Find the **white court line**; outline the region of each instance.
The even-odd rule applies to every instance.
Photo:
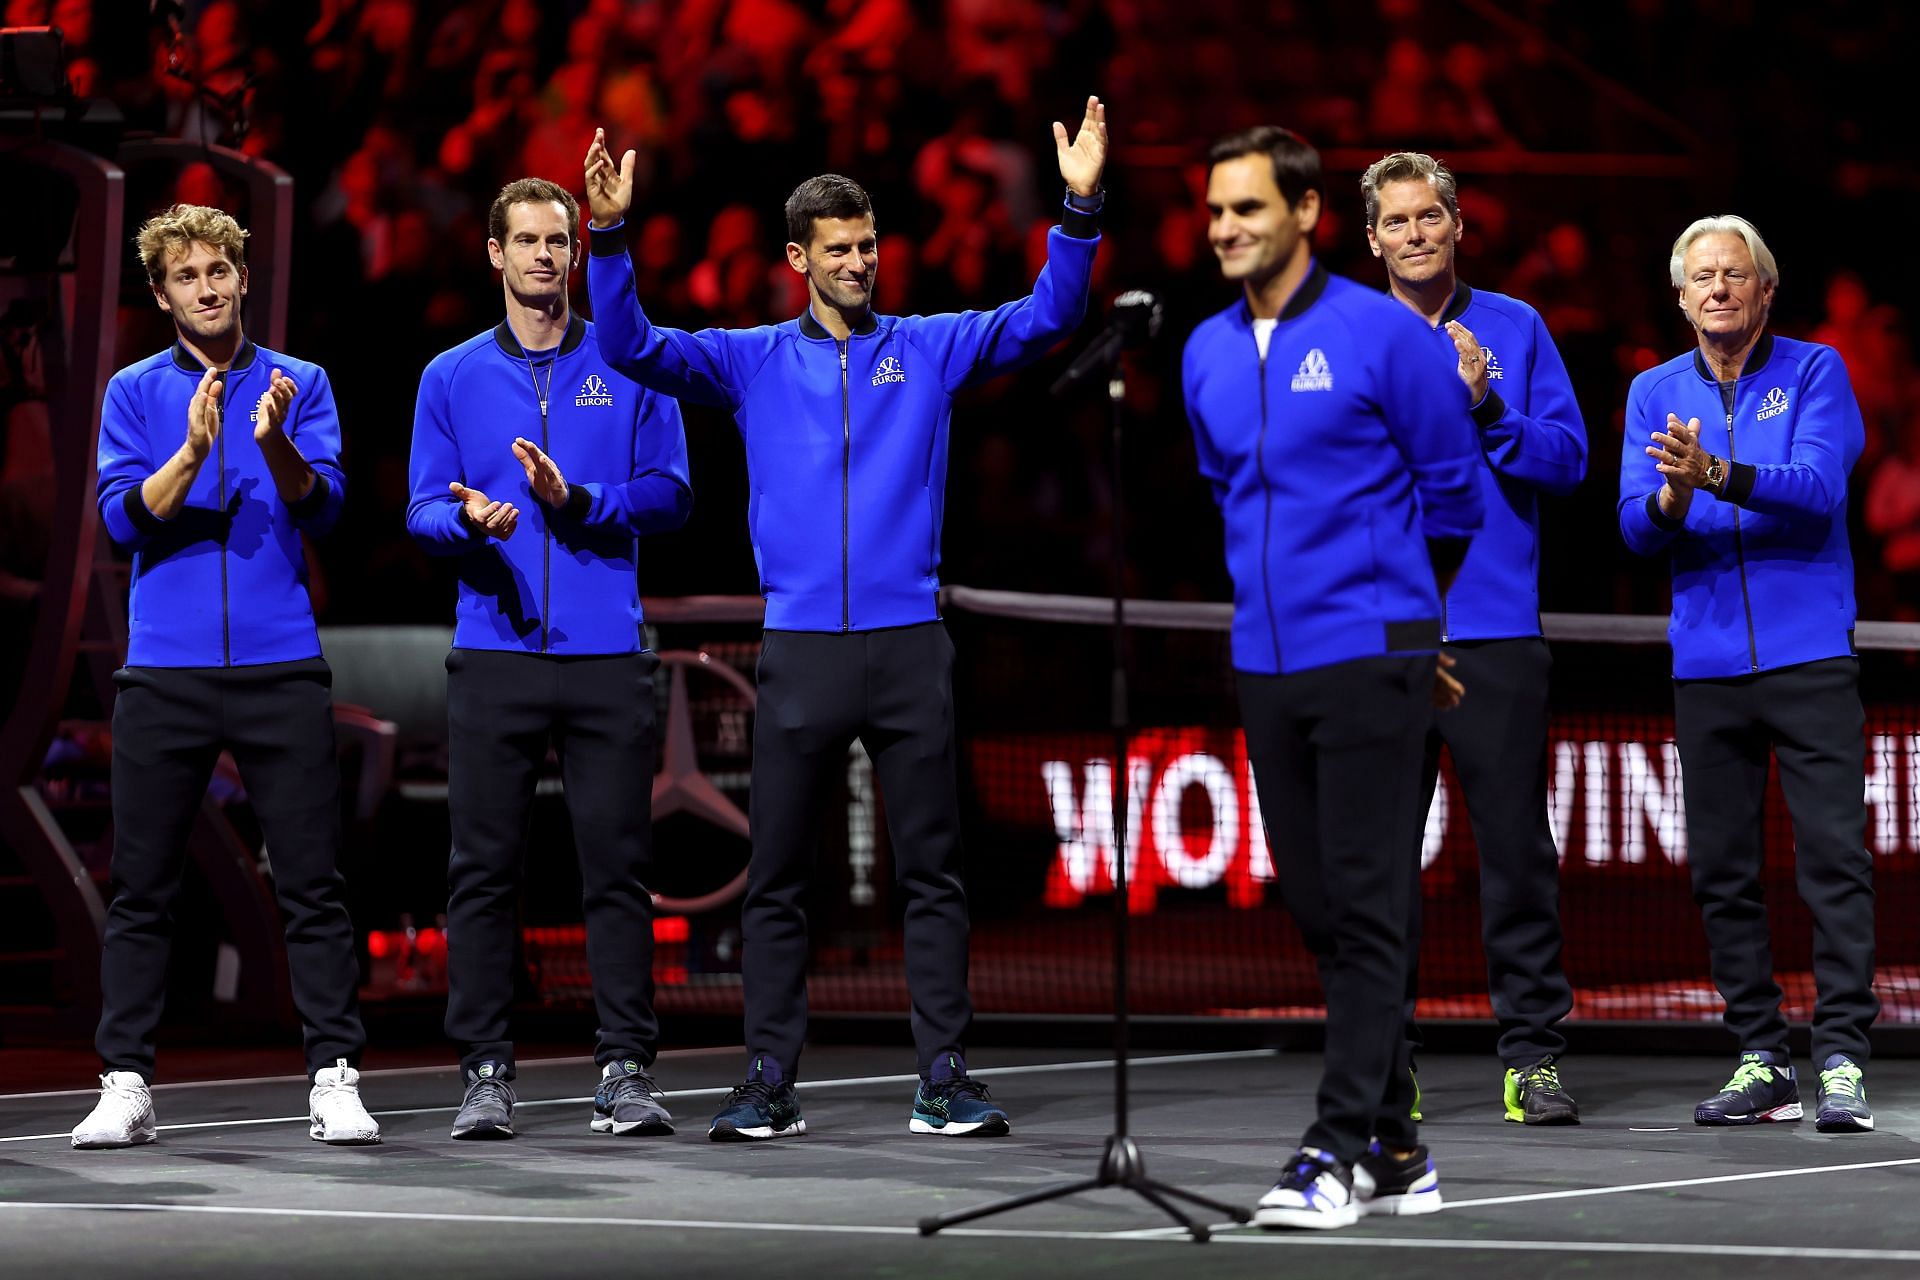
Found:
[[[1220,1061],[1277,1056],[1279,1050],[1259,1049],[1129,1058],[1129,1067]],[[986,1068],[970,1072],[981,1077],[1047,1073],[1109,1068],[1115,1065],[1112,1059]],[[159,1125],[160,1132],[311,1122],[307,1114],[300,1115]],[[917,1073],[807,1081],[804,1087],[808,1090],[916,1082],[920,1079]],[[434,1107],[372,1111],[374,1117],[399,1117],[457,1112],[458,1106],[438,1106]],[[708,1088],[663,1091],[662,1096],[671,1099],[718,1096],[730,1093],[732,1085]],[[592,1103],[592,1095],[570,1098],[518,1100],[515,1108]],[[71,1138],[70,1130],[58,1133],[0,1137],[0,1144]]]
[[[305,1073],[283,1075],[160,1083],[148,1086],[151,1091],[201,1089],[280,1083],[308,1082],[309,1076]],[[457,1072],[459,1063],[450,1061],[439,1065],[361,1070],[362,1079],[429,1074],[437,1072]],[[100,1088],[96,1085],[90,1088],[18,1093],[0,1092],[0,1103],[16,1100],[96,1095]],[[665,1050],[658,1054],[659,1060],[730,1053],[745,1054],[744,1046]],[[529,1059],[518,1063],[521,1067],[579,1065],[594,1062],[593,1056],[570,1056],[566,1057]]]
[[[601,1216],[582,1217],[404,1211],[346,1210],[174,1204],[0,1201],[0,1211],[13,1210],[197,1214],[223,1216],[340,1220],[610,1228],[902,1237],[920,1235],[913,1226],[630,1218]],[[1332,1247],[1514,1252],[1729,1256],[1847,1261],[1920,1262],[1920,1250],[1906,1250],[1604,1241],[1447,1239],[1259,1233],[1215,1235],[1219,1242],[1270,1247]],[[943,1237],[1185,1244],[1185,1234],[950,1227],[938,1233]],[[1236,1224],[1221,1224],[1213,1229],[1222,1232]]]
[[[1838,1165],[1805,1167],[1688,1179],[1523,1194],[1467,1200],[1447,1200],[1445,1207],[1451,1209],[1482,1207],[1679,1188],[1870,1169],[1920,1165],[1920,1158],[1899,1159]]]

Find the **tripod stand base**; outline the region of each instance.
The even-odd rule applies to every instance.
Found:
[[[1107,1187],[1116,1187],[1134,1192],[1155,1205],[1181,1225],[1198,1244],[1211,1239],[1207,1226],[1189,1216],[1172,1202],[1176,1199],[1206,1208],[1242,1224],[1250,1221],[1250,1212],[1152,1179],[1146,1175],[1143,1154],[1130,1136],[1112,1135],[1107,1138],[1096,1176],[954,1212],[921,1219],[918,1231],[926,1237],[950,1226],[1015,1209]]]

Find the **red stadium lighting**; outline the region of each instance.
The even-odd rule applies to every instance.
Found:
[[[656,943],[685,943],[689,936],[689,924],[684,916],[661,916],[654,919],[653,932]]]
[[[370,957],[377,960],[386,958],[391,953],[391,943],[387,932],[375,930],[369,933],[367,939],[367,950]]]
[[[443,934],[436,928],[424,928],[417,931],[414,941],[416,950],[420,955],[434,955],[443,951],[445,946]]]

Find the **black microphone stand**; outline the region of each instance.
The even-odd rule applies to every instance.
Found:
[[[1158,304],[1144,295],[1122,295],[1113,325],[1051,388],[1057,398],[1093,370],[1105,371],[1110,410],[1112,513],[1112,598],[1110,704],[1113,753],[1112,772],[1114,1017],[1114,1119],[1095,1176],[923,1219],[918,1223],[921,1235],[930,1236],[943,1228],[1031,1205],[1108,1187],[1130,1190],[1166,1212],[1200,1244],[1210,1240],[1209,1229],[1173,1203],[1175,1197],[1244,1223],[1250,1220],[1249,1211],[1155,1180],[1146,1174],[1143,1152],[1128,1132],[1128,1060],[1130,1043],[1128,993],[1129,892],[1127,811],[1130,724],[1125,613],[1124,477],[1122,458],[1125,381],[1122,353],[1126,346],[1144,342],[1159,326]],[[1129,297],[1145,297],[1145,311],[1130,326],[1124,309]]]

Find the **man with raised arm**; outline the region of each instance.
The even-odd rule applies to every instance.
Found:
[[[344,499],[340,427],[327,375],[319,366],[258,347],[243,332],[246,231],[226,212],[205,206],[175,205],[140,228],[137,247],[155,300],[176,326],[172,347],[117,372],[106,389],[98,448],[98,503],[104,528],[133,554],[127,662],[118,673],[112,728],[113,894],[105,925],[101,1017],[95,1041],[103,1066],[99,1104],[71,1135],[75,1148],[121,1147],[154,1141],[155,1034],[162,1016],[177,899],[191,830],[219,755],[230,751],[262,829],[285,929],[293,1002],[304,1027],[312,1139],[335,1144],[377,1143],[380,1133],[357,1090],[364,1033],[357,1001],[359,971],[338,863],[342,829],[330,686],[310,604],[302,534],[323,534],[337,521]]]
[[[582,880],[588,962],[599,1021],[595,1058],[600,1073],[590,1130],[617,1135],[665,1135],[674,1131],[649,1074],[659,1046],[653,1005],[650,781],[655,765],[654,654],[645,648],[637,576],[640,536],[679,528],[692,508],[687,456],[679,405],[616,374],[602,359],[590,325],[570,310],[567,285],[577,262],[579,210],[573,194],[546,179],[524,178],[503,186],[489,210],[487,253],[501,276],[505,315],[499,324],[433,359],[421,379],[414,423],[407,530],[430,553],[455,558],[460,576],[453,647],[448,657],[449,774],[448,1035],[460,1048],[465,1094],[451,1130],[455,1139],[512,1138],[515,1062],[510,1026],[518,892],[535,789],[550,743],[559,757]]]
[[[1010,1132],[1010,1118],[968,1074],[963,1049],[973,1010],[967,984],[969,919],[962,877],[952,690],[953,649],[937,609],[938,570],[952,400],[956,392],[1034,361],[1076,328],[1084,314],[1098,235],[1107,136],[1104,105],[1090,96],[1076,136],[1053,124],[1066,204],[1032,295],[988,311],[902,318],[874,311],[878,247],[872,203],[857,182],[832,173],[804,181],[786,202],[788,264],[808,281],[808,309],[779,325],[689,333],[650,324],[637,297],[622,222],[632,201],[634,152],[615,162],[600,131],[586,154],[586,184],[593,225],[589,283],[601,348],[613,366],[654,390],[732,411],[744,441],[752,486],[748,519],[767,607],[758,682],[750,814],[752,853],[742,916],[747,1076],[715,1116],[708,1135],[716,1141],[760,1140],[805,1133],[794,1089],[806,1028],[807,923],[803,908],[822,797],[856,737],[869,751],[885,800],[898,884],[905,899],[905,958],[919,1074],[909,1125],[911,1133],[992,1136]]]

